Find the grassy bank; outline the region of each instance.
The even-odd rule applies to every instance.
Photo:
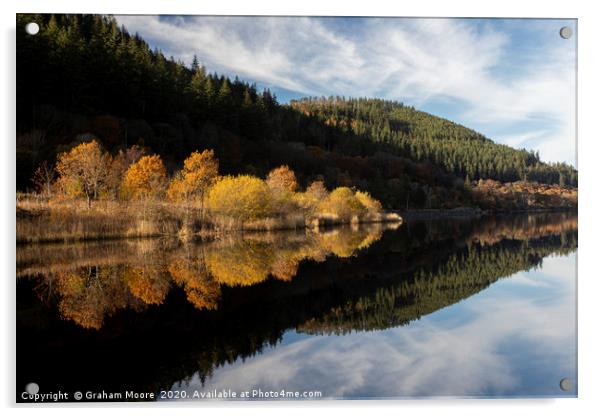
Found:
[[[52,202],[40,197],[29,195],[22,195],[17,198],[16,213],[16,243],[37,242],[50,242],[155,236],[178,233],[183,228],[177,208],[157,204],[151,207],[136,203],[127,204],[114,201],[102,201],[94,202],[89,208],[86,201]]]
[[[16,243],[55,242],[150,237],[171,235],[186,239],[198,236],[208,236],[231,233],[269,231],[328,227],[351,223],[400,222],[402,217],[393,213],[373,213],[347,220],[332,214],[305,215],[301,213],[295,213],[283,216],[244,221],[215,216],[205,215],[203,221],[197,207],[165,202],[107,201],[94,201],[89,207],[86,201],[71,200],[55,201],[33,194],[18,194],[16,202]]]

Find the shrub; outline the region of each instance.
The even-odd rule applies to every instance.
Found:
[[[355,194],[349,187],[339,187],[332,191],[330,195],[319,205],[318,210],[319,214],[328,214],[335,215],[340,219],[346,221],[351,220],[355,217],[360,217],[366,213],[366,209],[355,195]]]
[[[360,191],[355,192],[355,196],[359,201],[366,209],[368,213],[373,214],[377,214],[382,212],[382,206],[380,202],[372,197],[369,193]]]
[[[241,222],[272,216],[272,200],[270,190],[265,182],[258,178],[246,175],[234,177],[230,176],[221,178],[210,188],[207,203],[212,215],[217,218],[222,218],[226,217]]]
[[[328,192],[324,185],[322,181],[313,181],[307,188],[305,192],[296,194],[295,197],[298,205],[311,214],[315,213],[320,203],[324,201],[328,196]]]

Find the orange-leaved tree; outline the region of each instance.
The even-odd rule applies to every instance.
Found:
[[[266,183],[272,193],[275,210],[281,215],[285,215],[296,209],[294,204],[295,194],[297,187],[297,182],[294,171],[285,165],[283,165],[270,171],[266,179]]]
[[[215,158],[213,150],[205,150],[201,153],[195,150],[184,162],[184,167],[172,180],[167,191],[167,195],[170,200],[186,203],[188,213],[188,205],[191,201],[200,203],[201,219],[204,215],[204,205],[205,195],[210,186],[214,183],[218,175],[219,161]]]
[[[89,207],[92,200],[98,198],[100,191],[106,180],[111,160],[111,156],[101,148],[100,144],[95,140],[80,144],[69,151],[60,154],[57,159],[56,170],[59,176],[58,181],[59,189],[66,195],[73,197],[86,196]]]
[[[105,196],[111,199],[115,199],[119,197],[121,187],[124,176],[130,166],[138,161],[143,156],[146,154],[146,150],[138,145],[134,145],[124,150],[119,150],[118,154],[113,159],[109,167],[109,171],[104,192]]]
[[[144,156],[129,167],[124,176],[121,189],[124,196],[128,199],[133,199],[146,201],[158,198],[164,194],[167,181],[167,176],[165,167],[159,155],[153,155],[151,156]]]
[[[316,211],[321,202],[325,200],[329,195],[328,191],[324,185],[323,181],[314,181],[307,187],[305,192],[300,194],[297,199],[301,207],[309,214],[315,214]]]
[[[266,182],[268,186],[272,191],[287,192],[295,192],[297,188],[297,182],[294,171],[287,166],[283,165],[279,167],[272,170],[268,175]]]

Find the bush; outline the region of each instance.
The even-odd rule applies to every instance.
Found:
[[[377,200],[371,197],[370,193],[359,191],[355,192],[355,196],[359,201],[366,209],[370,214],[377,214],[381,213],[382,209],[381,203]]]
[[[207,202],[211,214],[216,218],[229,218],[241,222],[272,216],[272,200],[270,190],[264,181],[258,178],[246,175],[234,177],[230,176],[220,178],[210,189]]]
[[[359,218],[367,212],[366,208],[360,201],[349,187],[339,187],[332,191],[328,198],[319,205],[318,209],[318,213],[335,215],[340,219],[346,221],[351,220],[355,217]]]

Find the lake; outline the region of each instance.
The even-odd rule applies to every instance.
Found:
[[[280,399],[458,397],[576,397],[577,391],[576,276],[578,221],[574,213],[490,215],[476,219],[417,220],[398,225],[373,225],[327,229],[320,232],[278,232],[239,235],[212,241],[183,242],[175,239],[148,239],[17,246],[17,401],[26,385],[35,381],[43,392],[83,392],[83,400]]]

